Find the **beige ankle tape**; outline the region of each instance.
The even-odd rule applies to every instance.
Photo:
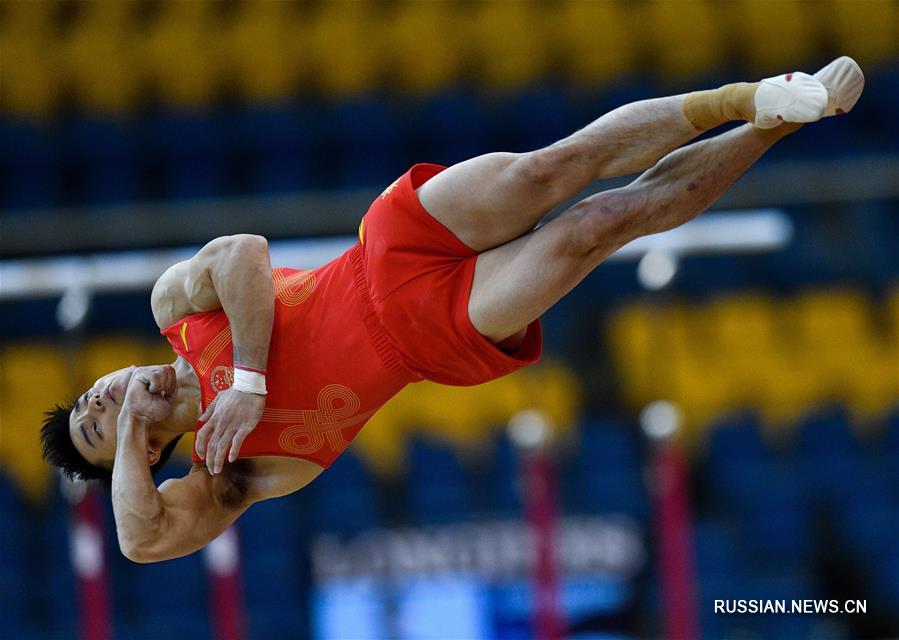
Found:
[[[753,122],[755,118],[754,98],[758,83],[734,83],[712,90],[698,91],[685,95],[683,103],[683,111],[686,117],[697,130],[704,131],[721,125],[729,121],[742,120]]]

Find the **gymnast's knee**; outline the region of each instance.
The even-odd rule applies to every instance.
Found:
[[[557,143],[548,147],[521,154],[510,167],[518,179],[546,193],[558,192],[562,194],[567,194],[586,185],[588,181],[587,174],[580,170],[572,149],[563,143]]]

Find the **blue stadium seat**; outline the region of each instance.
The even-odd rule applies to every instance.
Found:
[[[40,548],[39,560],[40,568],[30,582],[29,589],[39,601],[44,621],[50,624],[61,636],[68,632],[74,635],[78,624],[78,613],[77,588],[71,556],[71,507],[61,493],[58,482],[54,482],[52,489],[52,496],[45,510],[41,513],[38,541]],[[107,558],[113,549],[105,548]],[[112,521],[107,521],[107,526],[112,526]]]
[[[28,590],[23,588],[29,574],[34,572],[28,562],[30,553],[29,536],[30,526],[25,501],[14,484],[4,473],[0,472],[0,628],[6,629],[7,624],[13,629],[25,629],[29,605],[28,598]]]
[[[875,507],[899,504],[899,487],[891,483],[891,472],[895,471],[890,463],[884,456],[865,455],[857,458],[850,457],[846,468],[852,470],[852,475],[843,477],[833,483],[831,494],[838,508],[845,506],[866,506]],[[857,460],[858,464],[853,464],[851,460]]]
[[[493,109],[493,124],[495,148],[502,151],[521,152],[535,150],[549,145],[571,134],[586,122],[580,123],[571,113],[569,97],[562,90],[551,88],[532,88],[516,94]]]
[[[804,481],[813,500],[820,504],[832,505],[847,493],[846,479],[858,477],[864,473],[865,460],[861,446],[852,433],[847,418],[843,412],[835,411],[813,414],[801,422],[796,439],[793,452],[802,472]]]
[[[750,276],[739,256],[727,255],[695,255],[684,258],[681,262],[674,285],[674,290],[689,296],[694,299],[706,299],[713,296],[749,287]]]
[[[761,617],[763,638],[787,638],[799,640],[845,640],[850,637],[844,625],[837,623],[831,618],[823,615],[805,614],[781,615],[780,614]]]
[[[122,563],[110,564],[116,587],[125,590],[133,600],[126,609],[130,615],[122,620],[138,640],[149,640],[154,637],[162,637],[184,639],[210,636],[208,610],[207,571],[200,551],[181,558],[150,564],[136,564],[122,558]],[[170,478],[183,477],[188,467],[188,461],[175,457],[156,476],[155,480],[158,485]],[[115,539],[114,527],[109,524],[108,533]],[[119,554],[117,547],[113,547],[109,552]]]
[[[886,424],[885,449],[895,462],[899,462],[899,409],[896,409],[887,416]]]
[[[628,261],[602,263],[592,274],[585,279],[581,286],[589,286],[596,295],[595,299],[600,299],[610,307],[626,299],[642,295],[645,291],[641,288],[636,275],[637,271],[635,263]]]
[[[408,490],[410,514],[414,521],[422,523],[452,522],[471,517],[472,506],[466,474],[455,453],[447,446],[420,438],[412,438],[409,444],[407,485]]]
[[[493,441],[492,463],[486,480],[491,490],[482,493],[481,497],[487,500],[488,504],[480,505],[508,516],[520,512],[522,505],[522,500],[520,482],[520,472],[516,450],[507,436],[501,432]]]
[[[899,145],[899,123],[893,114],[892,107],[899,102],[899,64],[881,70],[867,79],[864,93],[849,118],[855,126],[856,132],[871,150],[893,152]]]
[[[54,131],[29,120],[2,118],[0,122],[0,178],[3,182],[0,186],[0,209],[11,211],[57,206],[61,201],[63,184],[61,166]]]
[[[603,418],[591,418],[586,421],[580,433],[580,446],[578,450],[578,461],[585,473],[608,471],[640,472],[641,467],[638,449],[639,445],[637,435],[622,422],[615,419]]]
[[[345,533],[352,533],[379,525],[381,520],[380,506],[375,481],[358,457],[350,452],[345,452],[306,490],[312,494],[312,504],[311,515],[315,530]]]
[[[306,607],[305,603],[301,601],[291,602],[275,602],[248,609],[247,625],[249,630],[250,638],[262,640],[266,639],[303,637],[309,624],[304,614]]]
[[[138,601],[139,618],[147,630],[153,630],[159,637],[188,639],[200,635],[209,635],[203,631],[208,625],[208,607],[207,572],[201,554],[198,552],[182,558],[138,566],[133,575],[135,596]]]
[[[879,559],[886,556],[897,543],[896,534],[899,529],[899,505],[876,505],[850,502],[845,504],[835,512],[841,545],[856,556],[866,558],[875,562]]]
[[[304,560],[305,540],[302,536],[303,522],[300,495],[293,495],[256,504],[241,517],[238,530],[242,561],[242,573],[249,624],[254,637],[289,637],[303,624],[302,617],[304,595]]]
[[[745,415],[720,422],[710,427],[708,434],[708,447],[707,456],[710,464],[727,464],[737,462],[767,462],[772,460],[772,452],[762,438],[757,419],[753,416]]]
[[[624,514],[629,515],[642,521],[648,517],[649,511],[647,498],[640,474],[628,472],[591,474],[585,477],[583,486],[584,500],[589,511],[606,514]]]
[[[872,592],[891,606],[893,611],[899,610],[899,545],[894,544],[883,557],[878,558],[876,562],[871,563],[873,578]]]
[[[622,78],[611,84],[603,86],[599,93],[594,95],[582,94],[573,104],[574,117],[579,127],[583,127],[603,115],[617,108],[633,102],[656,97],[660,94],[658,88],[654,86],[647,76]]]
[[[578,497],[580,503],[578,507],[592,512],[609,513],[624,513],[640,519],[648,516],[648,503],[639,458],[636,434],[617,420],[592,419],[587,421],[581,432],[581,442],[578,454]]]
[[[319,164],[317,155],[322,144],[320,116],[315,109],[287,104],[248,105],[237,115],[241,150],[249,161],[249,187],[252,193],[264,195],[298,191],[314,187],[317,178],[316,169]]]
[[[162,197],[180,200],[223,196],[227,194],[232,134],[222,116],[218,114],[184,110],[186,111],[164,111],[146,120],[143,129],[143,146],[153,162],[153,170],[159,177]]]
[[[209,610],[205,605],[188,611],[184,610],[173,611],[161,606],[156,611],[148,612],[144,615],[131,621],[132,626],[122,630],[121,637],[137,640],[157,640],[162,637],[168,640],[195,640],[199,638],[210,638],[212,634],[212,628]],[[166,584],[161,584],[157,587],[162,591],[166,589]]]
[[[746,572],[748,563],[746,554],[739,533],[739,529],[724,521],[701,517],[694,524],[694,548],[696,567],[699,576],[729,576],[742,575]]]
[[[252,556],[271,548],[294,548],[301,544],[304,532],[303,528],[306,520],[303,516],[302,503],[308,501],[304,492],[275,499],[263,501],[252,505],[239,519],[239,532],[242,550],[245,555]]]
[[[331,160],[333,175],[328,177],[329,185],[338,188],[356,188],[386,185],[408,169],[402,149],[403,134],[401,124],[396,116],[382,100],[358,100],[337,103],[325,112],[324,127],[328,134],[329,144],[333,146]]]
[[[812,513],[798,471],[791,466],[780,464],[761,467],[762,472],[754,481],[754,489],[757,493],[752,504],[747,506],[741,518],[747,548],[755,554],[757,560],[765,564],[783,567],[802,566],[810,561],[813,552],[814,532]]]
[[[417,162],[433,163],[448,166],[494,150],[488,137],[489,126],[476,97],[469,93],[455,92],[441,94],[407,105],[408,135],[406,145],[412,149]]]
[[[716,505],[728,509],[735,505],[744,507],[756,501],[755,483],[759,478],[764,478],[766,468],[773,463],[773,454],[762,439],[756,420],[749,415],[725,421],[709,429],[705,468],[708,480],[707,484]]]
[[[87,205],[101,205],[134,201],[141,197],[141,169],[138,150],[139,141],[134,131],[119,119],[100,116],[83,116],[69,124],[64,133],[68,170],[80,176],[80,199]]]
[[[827,459],[859,452],[859,444],[851,430],[848,419],[844,411],[836,409],[828,412],[817,413],[806,418],[800,426],[795,445],[795,454],[801,457]]]
[[[277,602],[296,607],[301,603],[303,595],[303,569],[301,556],[305,550],[304,545],[298,544],[291,548],[275,547],[253,554],[243,553],[242,572],[247,604],[254,609]]]

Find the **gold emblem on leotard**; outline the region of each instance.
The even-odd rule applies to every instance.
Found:
[[[279,445],[284,452],[305,455],[313,454],[321,450],[326,442],[336,451],[342,451],[349,443],[342,435],[341,430],[355,425],[369,418],[375,411],[359,413],[360,399],[353,391],[343,385],[333,384],[325,387],[319,392],[316,402],[317,408],[310,410],[285,410],[270,408],[264,410],[261,420],[272,422],[289,422],[296,423],[286,428],[279,436]]]
[[[393,191],[398,185],[400,179],[397,179],[390,185],[384,190],[380,196],[381,199],[383,199]]]
[[[225,365],[221,365],[214,368],[210,375],[210,383],[216,394],[231,387],[233,383],[233,368]]]
[[[273,274],[276,298],[283,304],[290,307],[299,305],[307,300],[314,290],[317,284],[315,274],[310,271],[299,271],[290,275],[285,276],[282,269],[274,269]]]

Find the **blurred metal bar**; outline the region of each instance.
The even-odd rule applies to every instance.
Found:
[[[272,238],[290,238],[355,233],[362,217],[381,189],[372,190],[311,193],[261,198],[236,198],[181,202],[146,203],[98,208],[56,209],[6,213],[0,219],[0,256],[22,256],[201,244],[219,236],[240,233],[253,233]]]
[[[1,218],[0,254],[7,257],[181,245],[206,242],[213,237],[241,232],[256,233],[272,238],[282,238],[354,233],[362,216],[381,189],[374,188],[354,191],[306,193],[287,196],[256,198],[236,198],[180,203],[147,203],[100,208],[60,209],[7,213]],[[867,154],[848,159],[788,161],[758,165],[751,170],[721,198],[717,207],[730,209],[849,202],[899,198],[899,154]],[[629,179],[599,182],[578,195],[579,199],[597,191],[625,184]]]
[[[55,296],[71,291],[83,290],[91,294],[150,290],[158,277],[172,264],[190,258],[201,246],[194,245],[175,249],[146,250],[44,258],[28,258],[0,261],[0,300]],[[776,250],[786,245],[792,236],[792,226],[788,217],[776,209],[706,214],[674,230],[641,238],[627,245],[611,256],[610,260],[637,259],[650,250],[665,250],[678,255],[701,253],[732,253]],[[274,240],[269,243],[272,265],[309,269],[323,265],[351,247],[356,241],[356,235],[327,238],[312,238],[296,240]]]
[[[200,244],[176,249],[147,250],[45,258],[35,258],[0,261],[0,300],[57,296],[71,290],[83,289],[91,293],[104,293],[149,291],[159,276],[170,266],[195,254],[199,250]],[[356,240],[355,236],[344,236],[337,238],[324,238],[288,241],[274,241],[269,244],[272,264],[276,266],[288,266],[301,269],[311,269],[326,263],[350,247]]]

